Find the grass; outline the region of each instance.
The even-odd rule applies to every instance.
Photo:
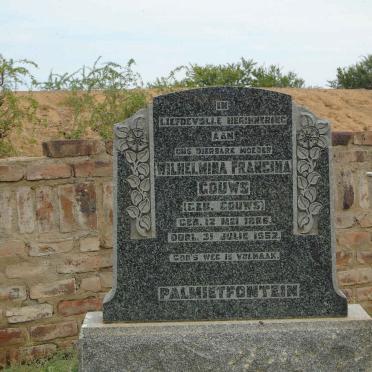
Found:
[[[56,354],[48,359],[40,360],[25,364],[21,365],[13,365],[3,370],[5,372],[78,372],[78,361],[76,352],[65,353],[61,352]]]

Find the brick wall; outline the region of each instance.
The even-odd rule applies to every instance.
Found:
[[[37,158],[0,159],[0,365],[13,360],[27,360],[48,355],[58,348],[68,347],[76,341],[85,312],[100,309],[103,296],[111,288],[112,226],[112,180],[111,144],[91,140],[50,142],[43,145],[45,157]],[[336,200],[337,254],[338,279],[350,302],[360,302],[368,311],[372,312],[372,247],[371,243],[372,223],[372,208],[369,195],[372,190],[372,178],[366,175],[366,171],[372,171],[372,132],[359,133],[333,132],[334,184],[332,189]]]
[[[17,158],[0,160],[0,365],[13,360],[26,360],[36,357],[42,357],[54,352],[58,348],[68,347],[77,339],[80,325],[86,312],[100,309],[103,296],[111,288],[112,266],[112,166],[111,155],[107,153],[104,144],[97,140],[53,142],[44,144],[44,153],[49,156],[38,158]]]
[[[372,245],[371,241],[372,225],[372,173],[369,177],[367,173],[372,171],[372,132],[351,133],[345,132],[335,132],[333,136],[333,172],[334,176],[333,189],[336,211],[335,215],[336,235],[336,256],[338,281],[349,301],[359,303],[370,313],[372,313]]]

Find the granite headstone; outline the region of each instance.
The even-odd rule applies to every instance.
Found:
[[[304,108],[296,106],[289,95],[261,89],[223,87],[190,90],[156,97],[151,105],[115,127],[114,173],[114,237],[116,257],[114,264],[115,285],[104,300],[103,321],[156,321],[341,316],[347,316],[347,301],[335,284],[334,243],[332,221],[332,206],[330,194],[329,125]]]

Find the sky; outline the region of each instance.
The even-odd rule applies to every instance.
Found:
[[[113,61],[123,64],[132,58],[136,61],[136,69],[142,76],[144,82],[154,81],[156,77],[165,76],[177,66],[189,63],[206,64],[222,64],[236,62],[242,57],[251,58],[260,64],[278,64],[286,71],[294,71],[305,80],[306,86],[327,87],[327,81],[335,78],[337,67],[351,65],[372,52],[372,0],[208,0],[11,0],[0,0],[0,52],[4,57],[18,59],[26,58],[38,62],[39,68],[33,71],[39,80],[45,80],[52,69],[55,73],[72,72],[84,65],[91,65],[101,55],[103,61]]]

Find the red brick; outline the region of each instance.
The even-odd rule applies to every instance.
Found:
[[[109,140],[105,141],[105,147],[106,153],[112,156],[113,154],[113,142],[112,140]]]
[[[36,299],[52,297],[56,296],[74,294],[76,291],[75,278],[70,278],[72,279],[67,279],[54,282],[55,283],[39,284],[35,285],[30,288],[30,299]]]
[[[78,331],[77,323],[74,320],[69,322],[59,323],[43,325],[38,325],[30,328],[30,332],[31,338],[35,341],[42,341],[53,340],[51,339],[73,336],[77,335]]]
[[[72,231],[75,223],[75,218],[74,214],[75,208],[75,191],[74,186],[70,184],[71,185],[64,185],[58,187],[59,204],[60,220],[60,230],[63,232],[68,232]]]
[[[91,155],[99,153],[101,150],[101,146],[100,141],[91,139],[87,139],[85,140],[55,140],[42,143],[43,151],[44,155],[50,157],[56,158],[67,157],[71,157]]]
[[[9,323],[20,323],[25,322],[51,317],[53,313],[53,306],[49,304],[37,304],[31,305],[21,307],[17,307],[11,308],[6,310],[5,314]]]
[[[349,212],[343,213],[341,212],[337,214],[335,220],[336,228],[344,229],[347,228],[354,226],[356,223],[356,218],[354,214]]]
[[[84,290],[85,291],[98,292],[102,289],[101,286],[101,282],[99,277],[97,276],[92,276],[94,277],[83,278],[81,281],[80,289]]]
[[[4,329],[0,329],[0,347],[2,347],[17,344],[21,344],[25,342],[26,340],[26,330],[21,328],[2,328]]]
[[[57,273],[73,273],[84,272],[95,271],[101,268],[110,267],[112,266],[112,259],[111,255],[96,255],[95,256],[79,255],[72,256],[64,259],[63,263],[57,266]]]
[[[370,233],[366,231],[344,231],[338,233],[338,243],[343,246],[350,247],[360,247],[362,246],[370,243]]]
[[[68,232],[78,228],[85,229],[97,229],[96,196],[95,187],[93,183],[80,183],[76,185],[66,185],[58,187],[60,215],[60,228],[62,232]]]
[[[112,286],[113,278],[113,274],[110,270],[110,272],[100,272],[99,274],[102,286],[106,288],[111,288]]]
[[[55,179],[62,178],[67,178],[71,177],[72,173],[72,169],[71,169],[70,165],[62,163],[46,163],[42,164],[30,165],[26,171],[26,176],[27,180]]]
[[[107,248],[111,248],[113,245],[112,237],[113,215],[113,208],[112,210],[113,202],[113,193],[112,182],[108,182],[103,184],[103,214],[102,235],[102,243],[103,247]]]
[[[339,271],[338,270],[337,275],[339,282],[342,286],[345,285],[353,285],[358,283],[359,281],[359,275],[358,270],[354,269],[352,270],[343,271]]]
[[[58,311],[61,315],[66,316],[70,316],[74,315],[83,314],[89,311],[96,311],[101,310],[102,306],[102,300],[98,298],[87,298],[87,299],[67,301],[61,301],[58,305]]]
[[[351,264],[353,260],[353,253],[351,252],[336,251],[336,264],[338,267],[341,266],[347,266]]]
[[[367,131],[363,132],[360,132],[354,133],[354,138],[353,143],[359,145],[372,145],[372,131]]]
[[[0,257],[7,257],[24,256],[25,254],[25,245],[23,241],[2,241],[4,242],[0,242]]]
[[[81,228],[90,229],[97,229],[96,199],[96,194],[95,187],[93,183],[80,183],[76,185],[75,190],[77,205],[77,220]]]
[[[369,195],[369,189],[368,180],[364,172],[363,171],[364,174],[360,174],[359,177],[359,206],[364,209],[368,209],[370,208]]]
[[[88,160],[83,162],[75,163],[73,165],[75,177],[108,177],[112,176],[112,161],[96,160]]]
[[[72,238],[71,239],[67,239],[59,241],[49,242],[33,242],[29,243],[29,255],[32,256],[48,256],[48,255],[64,253],[71,251],[73,248],[74,242]]]
[[[29,262],[23,262],[13,265],[7,265],[5,269],[5,273],[7,277],[12,279],[17,278],[31,278],[42,277],[49,273],[52,268],[50,264],[44,261],[37,264],[27,263]]]
[[[55,220],[55,213],[53,203],[53,199],[52,188],[48,186],[44,186],[36,189],[36,219],[38,226],[39,232],[43,233],[44,232],[48,232],[55,229],[56,225]]]
[[[372,227],[372,213],[363,213],[357,217],[357,220],[361,227],[365,228],[368,227]]]
[[[357,261],[362,264],[372,264],[372,250],[368,250],[370,251],[358,251],[357,254]]]
[[[357,300],[360,301],[372,301],[372,286],[368,286],[368,287],[361,288],[357,288],[356,291]]]
[[[360,268],[362,269],[358,269],[359,278],[358,279],[358,284],[372,283],[372,268]]]
[[[349,163],[354,162],[362,162],[367,161],[368,156],[368,152],[367,151],[357,150],[350,150],[352,151],[347,151],[335,152],[333,157],[334,157],[335,162]]]
[[[0,195],[0,232],[10,233],[12,228],[12,218],[13,214],[12,201],[12,192],[7,190],[1,190]]]
[[[5,269],[6,276],[9,278],[32,278],[34,279],[38,277],[43,277],[51,271],[52,267],[47,261],[42,261],[44,262],[34,263],[22,262],[17,264],[7,265]]]
[[[0,287],[0,301],[17,300],[25,300],[27,297],[26,287],[24,286],[10,286],[6,287]]]
[[[33,192],[30,187],[19,187],[16,192],[17,205],[18,219],[18,225],[20,233],[31,233],[34,231],[35,225],[34,199]]]
[[[332,144],[333,146],[346,145],[349,143],[353,135],[353,132],[343,131],[336,131],[338,132],[333,132],[331,133],[332,137]]]
[[[77,339],[73,339],[69,338],[67,339],[59,339],[52,342],[59,346],[57,347],[60,349],[70,349],[76,350],[77,348],[78,341]]]
[[[42,344],[44,345],[39,345],[10,350],[8,354],[9,364],[21,363],[25,363],[40,359],[44,359],[51,355],[55,353],[57,348],[55,344]]]
[[[341,185],[340,189],[342,197],[342,209],[346,210],[351,208],[353,206],[354,202],[354,189],[355,191],[354,179],[352,171],[349,169],[342,169],[340,175],[340,179]]]
[[[98,237],[93,237],[85,237],[80,239],[80,250],[81,252],[98,251],[100,248],[100,241]]]
[[[0,182],[11,182],[18,181],[22,179],[24,175],[24,170],[22,167],[15,165],[0,165]]]

